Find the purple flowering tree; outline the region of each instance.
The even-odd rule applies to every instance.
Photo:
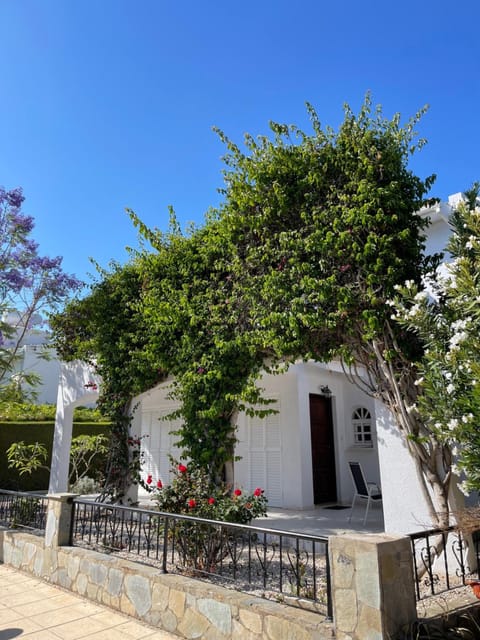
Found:
[[[38,244],[30,237],[34,227],[34,219],[21,211],[24,198],[21,188],[8,191],[0,186],[0,400],[5,399],[13,392],[18,392],[27,385],[34,385],[37,379],[33,373],[18,370],[19,352],[27,333],[36,326],[44,324],[48,314],[58,309],[72,293],[83,285],[76,277],[63,273],[61,257],[48,258],[38,254]]]

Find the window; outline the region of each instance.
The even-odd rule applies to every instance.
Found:
[[[370,411],[364,407],[359,407],[353,411],[352,420],[354,435],[354,443],[356,446],[373,447],[372,432],[372,421]]]

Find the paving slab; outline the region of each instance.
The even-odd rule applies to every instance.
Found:
[[[178,637],[156,627],[151,626],[101,605],[97,604],[54,585],[50,584],[0,563],[0,640],[11,640],[15,638],[25,638],[29,640],[137,640],[173,640]]]

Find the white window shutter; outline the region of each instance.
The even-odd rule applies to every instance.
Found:
[[[264,489],[270,506],[281,506],[283,497],[282,478],[281,436],[280,421],[280,408],[278,398],[275,406],[278,412],[261,418],[255,416],[248,419],[248,446],[249,478],[250,486],[247,488],[251,491],[258,487]]]

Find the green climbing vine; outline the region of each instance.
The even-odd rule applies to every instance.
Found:
[[[180,448],[215,480],[234,455],[236,414],[242,410],[261,414],[274,410],[264,399],[256,382],[262,369],[272,370],[298,358],[326,361],[339,356],[347,366],[357,361],[368,368],[373,394],[382,389],[382,398],[401,416],[395,398],[416,392],[410,367],[411,357],[421,348],[417,340],[398,340],[401,329],[389,323],[390,311],[385,302],[393,295],[394,285],[409,279],[419,283],[426,265],[422,256],[424,220],[414,214],[424,203],[434,177],[421,180],[408,169],[409,156],[424,143],[416,140],[415,128],[421,113],[401,127],[399,115],[387,120],[367,99],[357,116],[346,106],[344,120],[337,132],[321,126],[316,112],[308,106],[314,132],[307,134],[293,126],[271,123],[271,136],[245,137],[243,150],[219,132],[226,146],[224,200],[219,208],[208,213],[205,225],[183,234],[172,213],[169,232],[150,231],[131,210],[129,214],[145,243],[124,266],[113,264],[108,272],[104,270],[85,298],[73,302],[52,321],[57,347],[63,358],[79,358],[93,362],[103,379],[100,406],[113,422],[108,480],[109,494],[116,497],[134,475],[128,443],[132,398],[162,381],[171,380],[170,394],[177,402],[181,425],[177,433]],[[418,432],[418,425],[398,422],[403,433]],[[402,389],[392,388],[401,380]]]

